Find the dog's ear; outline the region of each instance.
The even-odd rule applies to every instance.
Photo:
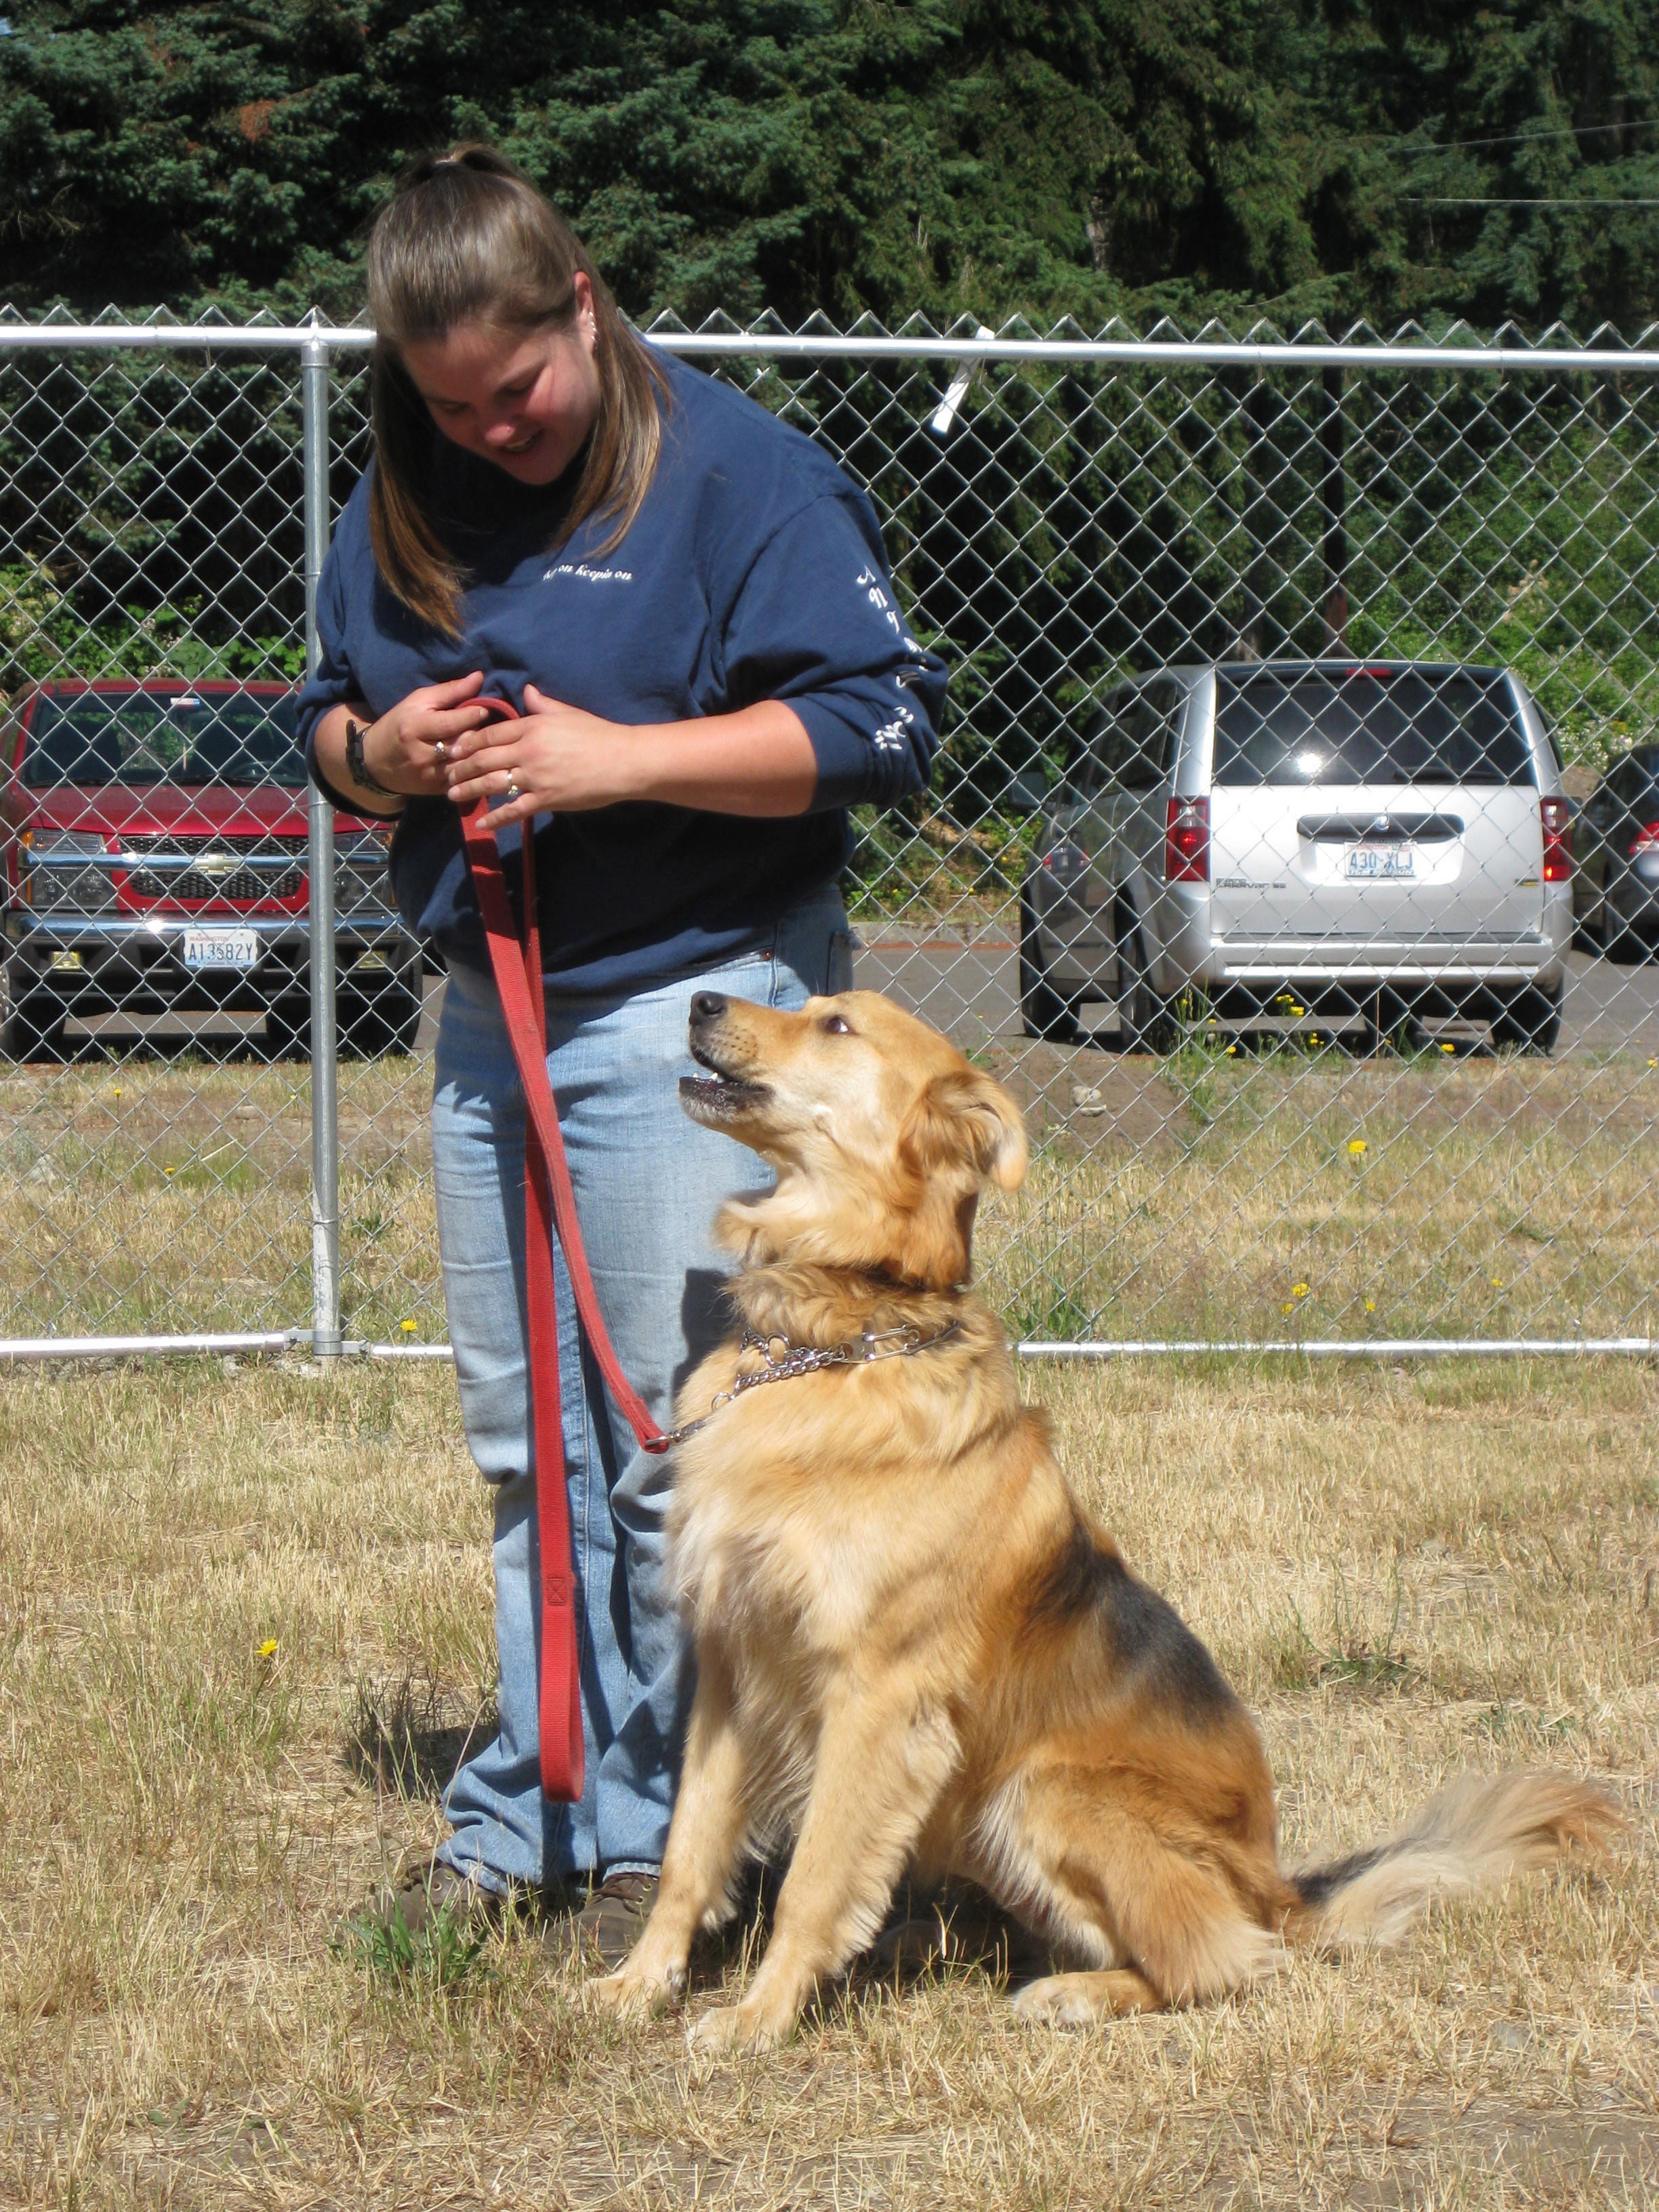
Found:
[[[1016,1188],[1024,1177],[1028,1145],[1019,1109],[1005,1089],[977,1069],[966,1066],[933,1079],[912,1109],[900,1138],[901,1153],[925,1175],[952,1164],[969,1168],[980,1182],[988,1180],[1006,1189]]]

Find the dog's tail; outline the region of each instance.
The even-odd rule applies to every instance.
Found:
[[[1285,1940],[1292,1945],[1330,1950],[1360,1945],[1386,1946],[1399,1942],[1437,1899],[1454,1899],[1557,1861],[1574,1844],[1598,1855],[1610,1836],[1626,1825],[1623,1811],[1606,1790],[1555,1773],[1520,1772],[1498,1777],[1464,1775],[1441,1790],[1393,1838],[1340,1860],[1288,1874],[1283,1925]]]

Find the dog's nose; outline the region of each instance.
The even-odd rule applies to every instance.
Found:
[[[695,1022],[705,1022],[715,1020],[726,1011],[729,1002],[725,995],[711,992],[701,992],[695,994],[691,1002],[691,1019]]]

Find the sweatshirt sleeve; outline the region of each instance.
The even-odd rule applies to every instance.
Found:
[[[724,627],[724,678],[728,705],[736,709],[769,697],[787,702],[801,720],[817,758],[819,777],[810,811],[819,812],[867,803],[890,805],[924,787],[932,771],[947,678],[945,663],[913,637],[898,605],[873,513],[861,495],[826,493],[797,511],[768,538],[749,568]]]
[[[307,771],[313,783],[339,811],[353,811],[353,802],[337,791],[321,773],[317,760],[315,737],[318,724],[334,707],[362,696],[344,654],[344,634],[346,623],[343,542],[347,537],[346,517],[329,548],[319,583],[317,616],[319,652],[318,667],[301,689],[296,712],[297,730],[304,747]]]

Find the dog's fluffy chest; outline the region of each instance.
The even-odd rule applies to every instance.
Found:
[[[842,1469],[830,1465],[807,1478],[798,1468],[744,1452],[741,1417],[732,1420],[732,1439],[682,1454],[671,1527],[674,1580],[697,1629],[740,1644],[769,1646],[783,1637],[822,1651],[856,1646],[880,1607],[894,1551],[890,1538],[891,1506],[869,1480],[848,1485]]]

